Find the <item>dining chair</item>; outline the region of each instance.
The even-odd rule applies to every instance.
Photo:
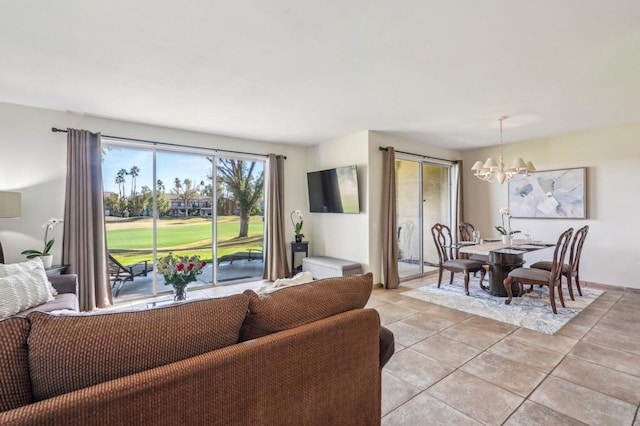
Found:
[[[451,272],[449,285],[453,282],[454,273],[461,272],[464,274],[464,284],[465,294],[469,295],[468,285],[469,281],[469,273],[481,271],[480,285],[482,288],[482,282],[486,273],[482,263],[477,261],[466,259],[459,259],[457,255],[457,247],[453,244],[450,227],[439,223],[436,223],[431,229],[432,234],[439,258],[438,269],[439,267],[438,288],[440,286],[444,269]]]
[[[472,224],[467,222],[463,222],[458,225],[459,233],[460,237],[460,241],[474,241],[473,235],[475,228]],[[484,265],[488,265],[489,260],[489,256],[477,254],[460,254],[459,258],[472,260],[480,262]],[[476,276],[476,272],[474,272],[474,277]]]
[[[569,263],[563,263],[562,268],[562,275],[565,276],[571,300],[575,300],[572,288],[572,277],[576,277],[574,279],[579,295],[582,296],[579,278],[579,268],[582,249],[589,229],[588,225],[585,226],[577,230],[574,235],[571,245]],[[531,268],[535,268],[550,271],[552,266],[552,262],[546,261],[540,261],[531,265]]]
[[[573,232],[573,228],[569,228],[561,234],[555,246],[551,270],[547,270],[534,268],[526,268],[522,267],[512,270],[504,280],[503,284],[508,295],[505,304],[510,304],[512,300],[512,283],[519,283],[519,296],[523,295],[523,285],[527,284],[540,286],[547,285],[549,288],[549,297],[553,313],[557,314],[555,299],[555,289],[558,288],[558,294],[562,307],[565,307],[561,286],[562,268],[563,261]]]
[[[475,227],[470,223],[466,222],[463,222],[458,225],[460,240],[461,241],[473,241],[473,232],[475,231]]]

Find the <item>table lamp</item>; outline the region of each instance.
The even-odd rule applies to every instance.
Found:
[[[17,192],[12,192],[0,191],[0,218],[15,218],[20,217],[21,213],[21,193]],[[2,245],[0,241],[0,263],[4,263],[4,255]]]

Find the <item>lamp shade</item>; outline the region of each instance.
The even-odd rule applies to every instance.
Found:
[[[20,217],[21,213],[21,193],[17,192],[12,192],[0,191],[0,218],[13,218]]]

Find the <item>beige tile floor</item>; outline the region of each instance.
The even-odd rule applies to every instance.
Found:
[[[609,287],[598,287],[606,292],[553,336],[487,319],[400,295],[405,291],[435,282],[432,275],[404,283],[396,290],[374,289],[367,306],[378,310],[382,323],[394,332],[397,350],[382,372],[382,425],[502,425],[627,425],[640,426],[638,411],[640,394],[640,291]],[[204,288],[189,292],[189,298],[220,297],[263,286],[263,281],[235,285]],[[161,295],[154,298],[120,303],[110,309],[145,309],[150,301],[168,300],[171,295]]]
[[[382,425],[579,425],[640,425],[638,414],[640,397],[640,291],[602,286],[606,292],[553,336],[540,333],[402,296],[402,292],[434,282],[436,277],[429,276],[402,284],[397,290],[374,289],[368,306],[379,310],[382,324],[393,330],[396,340],[396,352],[382,372]]]

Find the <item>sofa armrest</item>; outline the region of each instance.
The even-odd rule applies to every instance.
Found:
[[[49,276],[48,278],[54,288],[60,293],[71,293],[77,295],[78,293],[78,283],[76,274],[62,274],[64,275]]]

